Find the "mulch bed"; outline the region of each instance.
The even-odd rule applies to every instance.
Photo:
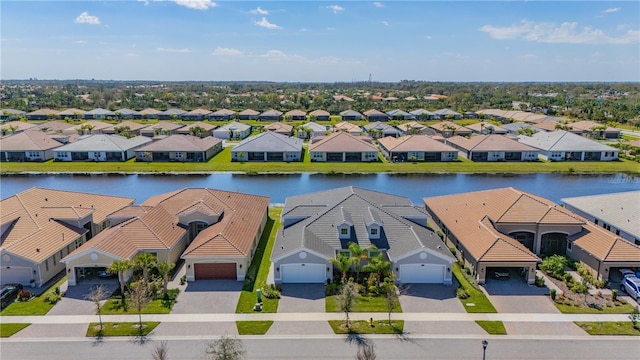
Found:
[[[596,308],[613,307],[624,304],[619,300],[613,301],[612,296],[608,294],[603,294],[597,291],[596,294],[579,294],[572,292],[565,282],[549,276],[547,278],[551,281],[561,290],[556,297],[556,302],[562,304],[583,307],[592,307]]]

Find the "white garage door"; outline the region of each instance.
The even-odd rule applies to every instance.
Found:
[[[3,267],[0,271],[0,282],[3,284],[13,283],[17,283],[25,285],[28,285],[31,279],[31,269],[29,268],[12,267],[8,269]]]
[[[312,264],[307,263],[303,264],[286,264],[280,266],[282,283],[324,283],[326,280],[326,266],[322,264]]]
[[[404,265],[400,265],[400,281],[404,283],[444,283],[444,273],[445,267],[441,265],[417,264],[408,264]]]

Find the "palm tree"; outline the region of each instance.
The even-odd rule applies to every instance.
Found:
[[[129,270],[133,267],[132,263],[127,259],[121,260],[116,260],[108,267],[107,271],[112,274],[117,274],[120,286],[120,289],[123,302],[124,302],[124,292],[125,284],[124,273]]]
[[[134,266],[141,268],[143,273],[143,280],[148,283],[148,271],[156,265],[157,261],[157,257],[150,253],[146,253],[144,252],[139,254],[135,257],[133,262]]]
[[[353,263],[352,258],[342,253],[341,253],[335,258],[330,259],[330,262],[336,266],[341,273],[343,283],[345,282],[347,277],[347,273]]]
[[[391,268],[391,263],[383,259],[382,252],[376,256],[370,259],[368,264],[362,268],[364,269],[362,270],[372,272],[376,274],[376,280],[378,287],[380,284],[380,280],[382,276],[388,274]]]
[[[163,296],[167,294],[168,289],[167,288],[168,286],[169,274],[171,271],[175,266],[175,264],[165,261],[161,262],[159,262],[156,266],[157,269],[160,275],[163,279]]]
[[[351,261],[355,266],[357,275],[356,278],[359,279],[359,275],[361,270],[361,261],[368,259],[368,248],[363,248],[359,246],[359,244],[352,242],[348,243],[348,248],[351,254]],[[371,246],[375,248],[375,244]]]

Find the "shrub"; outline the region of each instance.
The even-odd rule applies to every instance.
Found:
[[[535,278],[535,285],[538,287],[544,287],[545,285],[545,281],[543,277],[540,277],[536,275]]]
[[[611,292],[612,299],[613,301],[617,301],[618,291],[617,289],[612,289]]]
[[[554,255],[544,259],[540,265],[540,269],[546,272],[551,276],[557,279],[561,279],[565,276],[566,272],[566,268],[568,264],[568,259],[562,256],[558,255]]]
[[[466,267],[465,266],[464,270],[467,275],[471,275],[471,271],[470,268]]]
[[[186,275],[183,275],[180,279],[180,285],[184,285],[186,282]]]
[[[604,288],[608,285],[608,281],[604,280],[596,280],[592,283],[596,288],[600,289]]]
[[[281,291],[279,287],[274,284],[266,284],[262,289],[262,294],[265,298],[270,299],[279,299],[281,295]]]
[[[460,287],[456,290],[456,296],[461,299],[465,299],[469,298],[470,295],[464,288]]]
[[[550,289],[550,296],[553,301],[557,300],[556,299],[557,292],[556,289]]]
[[[340,293],[341,289],[341,285],[338,283],[334,283],[336,282],[329,284],[325,287],[325,293],[327,296],[336,295]]]
[[[453,256],[455,257],[457,253],[457,252],[456,248],[452,247],[449,248],[449,249]]]
[[[588,289],[588,288],[585,284],[577,282],[574,282],[571,286],[571,291],[572,291],[577,294],[582,294],[587,293]]]
[[[440,231],[439,230],[435,233],[441,238],[439,239],[444,239],[444,234]]]
[[[24,289],[19,291],[17,298],[18,301],[28,301],[31,297],[31,292],[28,290]]]
[[[45,295],[44,300],[46,302],[53,305],[60,301],[62,297],[60,293],[59,292],[57,293],[54,291],[50,292],[49,292]]]
[[[571,285],[574,281],[574,279],[572,275],[568,273],[565,273],[563,277],[564,282],[568,284],[567,285],[571,286]]]

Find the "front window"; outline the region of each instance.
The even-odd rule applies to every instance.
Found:
[[[347,228],[343,228],[341,229],[340,230],[340,234],[343,235],[348,235],[348,230]]]
[[[372,228],[370,232],[372,236],[373,235],[377,235],[378,233],[378,229],[376,228]]]

